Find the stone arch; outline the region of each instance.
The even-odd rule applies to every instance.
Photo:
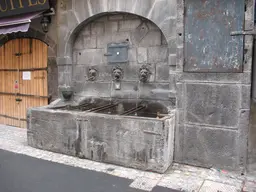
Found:
[[[60,21],[59,37],[64,40],[59,42],[58,53],[58,59],[57,63],[61,65],[66,64],[72,64],[72,46],[74,39],[80,28],[82,26],[99,16],[110,13],[127,13],[136,15],[147,19],[151,21],[157,25],[163,33],[167,40],[170,54],[176,54],[176,25],[177,9],[176,0],[133,0],[129,1],[125,0],[113,0],[109,1],[105,0],[99,0],[77,1],[73,0],[72,3],[66,6],[62,6]]]
[[[144,18],[142,18],[132,14],[111,14],[103,15],[94,19],[89,23],[84,24],[77,34],[72,49],[72,67],[70,64],[70,70],[65,67],[65,73],[72,70],[72,83],[76,98],[85,98],[89,95],[96,97],[100,97],[104,95],[105,98],[114,97],[114,96],[126,98],[135,98],[136,92],[134,89],[130,90],[130,86],[137,85],[140,71],[143,65],[150,73],[145,86],[149,90],[153,89],[149,84],[161,86],[166,90],[169,82],[168,48],[167,42],[161,30],[152,22]],[[111,83],[113,66],[117,66],[109,64],[106,54],[108,44],[113,42],[116,43],[121,43],[128,42],[127,53],[128,61],[124,64],[119,63],[118,67],[122,69],[123,74],[122,81],[125,84],[122,90],[126,90],[120,95],[111,94],[110,96],[107,90],[104,94],[104,90],[99,87]],[[98,73],[97,78],[93,81],[94,87],[89,87],[91,83],[88,79],[88,71],[92,68]],[[167,100],[169,94],[164,94],[161,96],[156,94],[154,98],[161,100]],[[147,95],[151,95],[146,90],[147,94],[140,94],[145,100]],[[88,86],[86,90],[82,89],[85,84]],[[98,91],[102,93],[101,95],[96,94]]]

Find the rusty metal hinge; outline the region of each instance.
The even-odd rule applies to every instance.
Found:
[[[231,32],[231,34],[229,35],[233,36],[248,35],[256,35],[256,30],[247,30],[245,31],[235,31]]]
[[[23,54],[21,53],[15,53],[15,56],[21,56]]]

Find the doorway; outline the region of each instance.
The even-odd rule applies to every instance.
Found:
[[[27,125],[26,118],[27,109],[31,107],[44,106],[48,104],[48,90],[47,67],[48,46],[43,42],[36,39],[22,38],[20,39],[16,39],[6,42],[0,49],[0,124],[2,124],[19,127],[26,128]]]

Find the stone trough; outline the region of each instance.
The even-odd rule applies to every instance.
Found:
[[[175,110],[167,112],[165,108],[157,103],[139,103],[111,102],[98,99],[99,100],[88,100],[78,105],[49,106],[30,109],[28,112],[28,144],[33,147],[54,152],[60,153],[101,162],[110,163],[138,169],[162,173],[166,171],[173,161],[174,139]]]

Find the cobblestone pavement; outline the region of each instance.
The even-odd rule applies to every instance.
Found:
[[[26,130],[2,125],[0,125],[0,149],[1,149],[15,153],[21,154],[36,158],[45,160],[89,170],[105,173],[116,176],[133,180],[130,186],[131,188],[140,189],[146,191],[151,191],[156,186],[179,190],[187,192],[256,192],[256,174],[249,175],[249,174],[242,176],[237,173],[214,169],[207,169],[184,165],[178,164],[175,163],[165,174],[160,174],[148,172],[107,164],[92,161],[46,151],[35,149],[27,145],[26,136]]]

